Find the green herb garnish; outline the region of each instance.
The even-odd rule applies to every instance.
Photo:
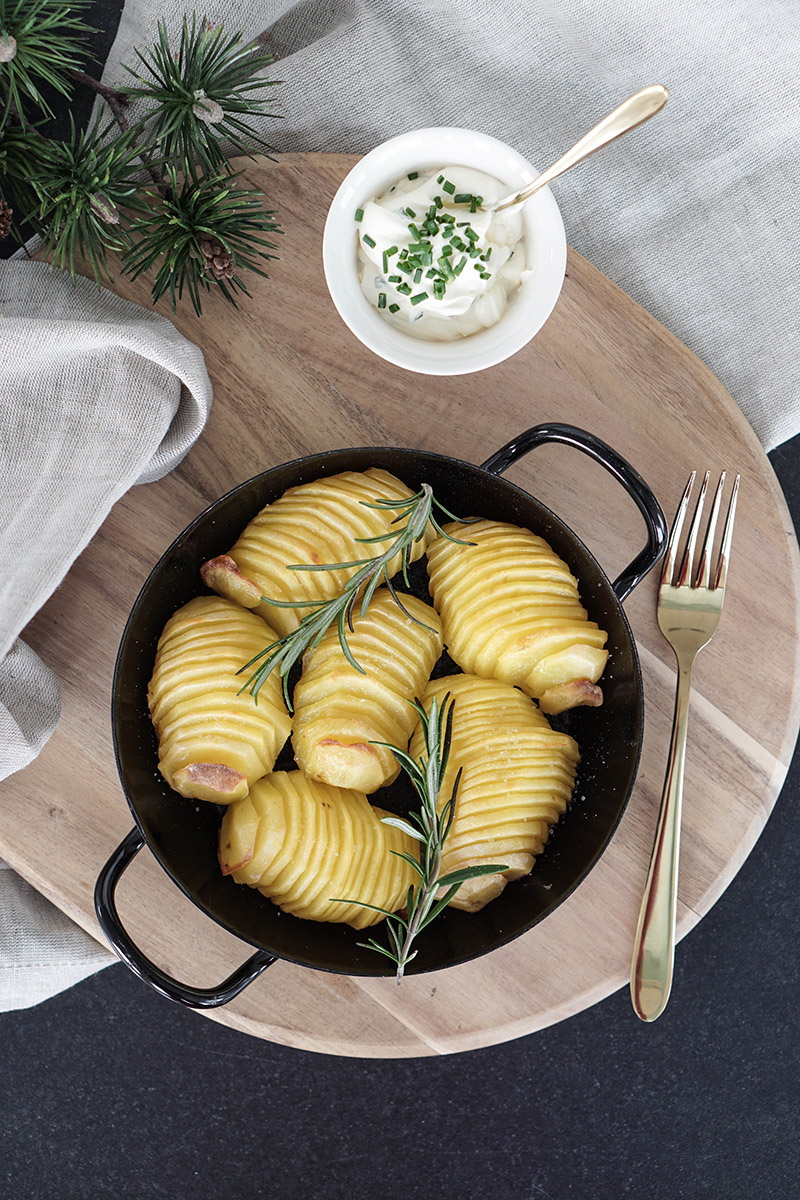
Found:
[[[405,524],[395,530],[372,537],[355,539],[358,543],[371,544],[390,541],[389,547],[377,556],[344,563],[322,564],[291,564],[288,569],[298,571],[337,571],[349,568],[358,568],[338,594],[328,601],[310,600],[284,601],[262,596],[264,602],[275,607],[315,609],[301,620],[297,628],[263,649],[240,668],[238,674],[259,663],[239,692],[249,691],[257,702],[259,689],[274,669],[278,669],[283,681],[284,696],[290,712],[292,707],[288,692],[288,676],[292,667],[308,649],[316,647],[330,626],[336,622],[342,650],[348,662],[360,673],[365,673],[353,656],[347,642],[346,630],[353,631],[353,616],[361,594],[359,617],[363,617],[378,585],[385,580],[392,597],[401,609],[418,624],[422,624],[405,609],[391,582],[388,566],[396,556],[400,556],[400,569],[407,587],[413,547],[424,537],[429,522],[439,535],[459,544],[471,545],[446,533],[434,515],[434,507],[455,521],[461,521],[434,497],[430,485],[423,483],[419,492],[405,500],[360,501],[363,506],[383,511],[398,510],[392,526],[405,519]]]
[[[382,818],[382,823],[396,827],[419,843],[419,858],[415,859],[405,852],[391,851],[407,862],[419,877],[418,885],[409,887],[404,916],[367,903],[362,906],[385,914],[389,948],[372,938],[359,946],[379,952],[395,963],[397,984],[401,983],[406,967],[418,954],[412,947],[415,939],[446,907],[466,880],[507,870],[506,864],[492,864],[463,868],[440,876],[444,846],[453,822],[461,769],[457,773],[451,794],[439,811],[439,800],[451,746],[454,704],[447,695],[440,709],[435,696],[427,713],[418,700],[413,702],[423,729],[425,750],[418,760],[413,759],[407,751],[387,743],[375,743],[387,746],[411,780],[422,804],[421,811],[410,815],[408,820],[396,816]],[[357,900],[342,900],[332,898],[332,902],[362,904]],[[443,888],[444,894],[436,898]]]

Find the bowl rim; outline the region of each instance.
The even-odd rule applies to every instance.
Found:
[[[454,342],[427,341],[407,335],[383,319],[364,296],[357,277],[355,209],[413,168],[423,170],[450,165],[472,166],[498,178],[511,191],[533,181],[540,172],[520,153],[491,135],[459,126],[433,126],[401,133],[376,146],[351,168],[331,201],[323,232],[322,257],[327,288],[340,317],[361,343],[388,362],[414,372],[432,375],[458,375],[486,369],[511,357],[535,336],[549,317],[559,297],[565,275],[567,250],[566,236],[560,210],[549,188],[540,189],[524,206],[525,237],[534,251],[534,268],[499,321],[491,327]]]

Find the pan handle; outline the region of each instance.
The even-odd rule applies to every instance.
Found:
[[[647,527],[647,544],[611,585],[618,599],[622,602],[659,560],[665,552],[668,532],[664,514],[653,492],[634,468],[608,445],[591,433],[570,425],[557,423],[547,423],[530,428],[500,448],[480,465],[487,471],[499,475],[520,458],[538,446],[547,443],[560,443],[581,451],[604,467],[620,484],[637,505]]]
[[[179,982],[161,970],[143,954],[132,940],[121,923],[116,906],[115,891],[122,874],[145,843],[145,839],[138,828],[134,828],[116,849],[100,872],[95,889],[95,910],[102,929],[120,959],[140,978],[160,994],[187,1007],[203,1009],[216,1008],[229,1002],[277,959],[263,950],[257,952],[216,988],[196,988]]]

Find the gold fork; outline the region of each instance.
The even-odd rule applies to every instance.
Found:
[[[631,993],[634,1010],[642,1020],[653,1021],[662,1013],[668,1001],[673,975],[681,812],[692,665],[698,652],[709,642],[718,626],[722,609],[740,476],[735,478],[716,566],[712,568],[713,543],[726,475],[720,476],[703,542],[698,570],[694,572],[694,557],[710,474],[706,471],[687,536],[686,547],[675,579],[679,541],[697,472],[692,472],[680,503],[670,536],[660,580],[657,615],[659,626],[677,657],[678,679],[670,749],[655,838],[634,945],[631,981]]]

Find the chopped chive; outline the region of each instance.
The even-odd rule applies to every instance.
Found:
[[[427,243],[423,242],[413,242],[415,243],[410,243],[408,248],[411,255],[423,252],[427,249]]]
[[[413,281],[416,285],[421,281],[423,272],[421,268],[416,268],[418,269],[414,272]]]
[[[395,283],[402,283],[402,275],[393,274],[388,276],[388,282]]]
[[[374,248],[376,244],[374,240],[368,235],[363,235],[363,240],[365,244],[372,248]]]
[[[484,272],[482,271],[480,275],[481,280],[482,279],[490,279],[491,277],[491,273],[489,272]]]
[[[431,278],[435,279],[438,274],[437,268],[430,268],[426,273],[426,278]]]
[[[403,211],[405,215],[415,220],[417,214],[414,210],[407,206]]]
[[[469,240],[474,242],[478,240],[479,235],[473,230],[471,226],[467,225],[465,231],[465,235]]]
[[[444,191],[451,195],[455,192],[455,184],[454,184],[448,180],[445,180],[442,185]]]
[[[443,202],[441,196],[435,196],[434,199],[434,204],[438,210],[443,207]]]
[[[453,245],[447,245],[442,248],[442,256],[447,257],[453,254]]]
[[[382,261],[384,275],[388,272],[389,264],[388,254],[385,250],[382,255]]]
[[[395,244],[386,250],[386,254],[391,257],[398,252],[398,248]]]
[[[411,295],[411,287],[406,283],[402,283],[398,285],[396,290],[400,293],[407,295]]]
[[[445,179],[444,175],[441,175],[437,177],[437,183],[441,184],[443,183]]]
[[[398,312],[400,308],[399,304],[395,303],[389,305],[388,310],[389,312],[394,313]]]
[[[356,209],[355,216],[355,220],[358,222],[362,220],[364,215],[364,210],[360,207]]]
[[[467,258],[465,255],[455,267],[454,270],[455,275],[459,275],[462,271],[467,262]]]
[[[387,300],[386,293],[381,292],[378,296],[378,309],[386,309]]]
[[[460,193],[453,196],[453,203],[459,204],[460,203],[468,204],[473,200],[472,194],[468,193]]]
[[[469,250],[469,258],[475,259],[480,257],[480,251],[478,247],[474,246]]]
[[[408,227],[414,237],[417,241],[421,240],[422,235],[418,227],[412,222],[410,222]]]
[[[419,172],[415,171],[407,174],[409,175],[407,176],[409,180],[414,180],[418,178],[419,174]]]
[[[420,303],[424,300],[428,298],[428,292],[421,292],[411,297],[410,302],[412,305],[416,305]]]
[[[433,289],[435,298],[440,300],[444,297],[445,291],[445,286],[444,282],[438,280],[434,282]]]

